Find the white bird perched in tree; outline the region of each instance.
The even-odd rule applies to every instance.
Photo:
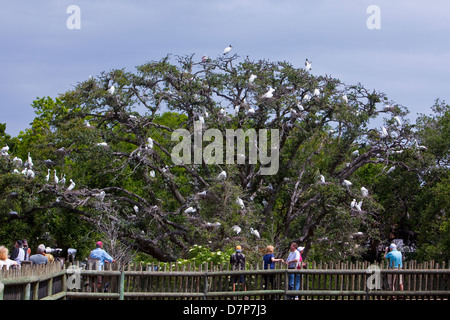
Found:
[[[320,95],[320,91],[317,87],[314,91],[313,95],[315,96],[319,96]]]
[[[105,142],[100,142],[102,143],[97,143],[97,146],[103,146],[103,147],[107,146],[107,143]]]
[[[203,197],[207,195],[207,191],[205,190],[203,191],[198,193],[195,195]]]
[[[402,122],[400,118],[401,117],[395,116],[394,118],[398,125],[401,126],[402,126]]]
[[[48,173],[45,178],[46,181],[48,182],[50,178],[50,169],[48,169]]]
[[[305,67],[306,71],[308,71],[312,69],[312,62],[310,62],[307,58],[305,61]]]
[[[220,180],[225,180],[227,177],[227,173],[224,171],[222,171],[218,176],[217,178]]]
[[[252,74],[251,74],[249,78],[249,83],[253,83],[254,81],[257,77],[256,75]]]
[[[235,106],[234,110],[236,115],[238,114],[240,109],[240,105],[236,105],[238,106]]]
[[[91,126],[88,120],[85,120],[85,126],[87,127],[91,127]]]
[[[224,55],[230,52],[232,48],[232,45],[230,45],[224,49],[223,54]]]
[[[304,111],[304,108],[300,102],[297,104],[297,106],[300,111]]]
[[[275,88],[274,90],[271,86],[268,91],[261,97],[266,98],[271,98],[273,97],[273,93],[275,90]]]
[[[254,114],[255,113],[255,109],[252,107],[248,110],[248,114]]]
[[[153,140],[150,136],[147,140],[146,149],[152,149],[154,144],[153,141]]]
[[[33,165],[32,159],[30,155],[30,152],[28,152],[28,156],[27,160],[25,164],[25,166],[31,169],[32,168],[34,164]]]
[[[320,177],[321,183],[325,183],[326,181],[325,182],[325,178],[321,173]]]
[[[368,195],[368,189],[364,188],[366,187],[361,187],[361,192],[363,197],[367,197]]]
[[[237,202],[241,208],[242,209],[244,209],[245,206],[243,201],[239,196],[237,199]]]
[[[355,205],[355,208],[359,211],[361,212],[362,211],[362,207],[361,209],[363,201],[361,200],[360,202]]]
[[[236,234],[238,234],[243,230],[237,225],[233,225],[232,228],[235,233],[236,231]]]
[[[155,171],[153,170],[151,170],[149,174],[151,178],[155,178]]]
[[[349,187],[353,184],[351,182],[347,180],[343,180],[343,183],[342,183],[345,187]]]
[[[356,198],[355,200],[354,198],[350,205],[352,209],[353,208],[357,205],[357,203]]]
[[[58,176],[57,175],[56,168],[54,171],[54,178],[55,184],[58,184],[59,180]]]
[[[209,59],[210,58],[206,55],[202,56],[202,63],[204,63],[208,61]]]
[[[381,138],[386,138],[388,135],[387,129],[383,126],[382,125],[381,131],[382,129],[381,134]]]
[[[21,166],[23,162],[21,161],[23,160],[17,157],[14,157],[13,160],[13,162],[17,164],[19,166]]]
[[[66,181],[65,175],[65,173],[61,179],[60,179],[59,183],[64,186]]]
[[[8,154],[9,148],[7,144],[6,146],[2,148],[0,152],[1,154],[5,154],[6,156],[7,152]]]
[[[395,170],[396,166],[395,165],[391,167],[386,173],[387,174],[389,174]]]
[[[311,100],[311,96],[309,94],[305,94],[305,96],[303,98],[303,102],[309,102]]]
[[[33,170],[29,169],[27,170],[27,174],[26,174],[28,178],[34,178],[35,176],[35,174]]]
[[[258,238],[260,238],[260,235],[258,231],[252,228],[250,228],[250,230],[251,234]]]
[[[96,194],[95,195],[96,199],[102,202],[103,202],[106,194],[105,191],[102,190],[100,193]]]
[[[359,150],[356,150],[352,152],[353,157],[354,156],[358,156],[359,154]]]
[[[113,84],[108,90],[108,91],[110,94],[114,94],[115,88]]]
[[[67,189],[68,190],[70,191],[74,189],[76,185],[74,181],[71,179],[70,180],[71,183]]]
[[[196,209],[192,208],[194,207],[189,207],[183,212],[186,213],[192,213],[196,212]]]
[[[348,103],[348,98],[345,94],[343,95],[342,96],[342,100],[346,103]]]
[[[133,205],[135,206],[133,208],[136,213],[140,212],[139,211],[139,209],[137,205]]]

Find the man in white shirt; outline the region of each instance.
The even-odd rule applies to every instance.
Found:
[[[300,253],[297,249],[298,247],[297,243],[293,242],[292,242],[290,246],[290,252],[287,259],[286,260],[286,264],[288,265],[288,269],[291,269],[296,270],[298,264],[300,260]],[[289,283],[289,290],[299,290],[300,284],[300,274],[289,273],[288,275]],[[298,297],[298,296],[294,297],[297,301]]]

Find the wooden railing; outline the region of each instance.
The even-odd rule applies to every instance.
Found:
[[[439,264],[432,262],[421,264],[410,262],[401,270],[386,269],[385,264],[373,265],[366,263],[353,264],[337,262],[333,263],[312,263],[308,269],[295,270],[287,269],[279,266],[273,270],[262,270],[261,266],[248,265],[246,270],[233,272],[228,264],[217,266],[203,264],[198,266],[192,265],[167,264],[163,266],[154,264],[142,264],[123,267],[116,265],[108,265],[105,270],[100,271],[94,266],[77,264],[66,268],[57,263],[42,267],[24,267],[18,270],[0,271],[0,300],[77,299],[168,299],[213,300],[246,299],[252,300],[273,299],[287,300],[296,296],[301,300],[342,300],[382,300],[400,296],[404,299],[414,299],[441,300],[449,298],[450,269],[446,268],[444,263]],[[300,283],[298,290],[289,290],[289,275],[298,276]],[[236,291],[232,291],[233,277],[244,275],[245,289],[237,283]],[[400,291],[399,280],[401,274],[403,283],[403,291]],[[393,278],[395,292],[389,282],[389,278]],[[266,283],[270,284],[266,289]]]

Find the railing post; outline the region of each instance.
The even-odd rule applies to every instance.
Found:
[[[119,300],[124,300],[124,281],[125,277],[123,267],[120,274],[119,283]]]
[[[208,286],[208,273],[209,272],[205,271],[204,276],[204,295],[203,300],[207,300]]]
[[[4,296],[4,284],[0,282],[0,301],[3,300]]]
[[[27,283],[24,289],[24,299],[22,300],[30,300],[31,290],[31,283]]]

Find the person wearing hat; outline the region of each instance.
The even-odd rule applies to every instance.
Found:
[[[103,243],[99,240],[96,244],[96,249],[92,250],[90,254],[89,258],[94,259],[98,259],[99,263],[98,264],[98,270],[102,270],[104,266],[105,261],[112,263],[114,260],[106,251],[102,249]]]
[[[391,269],[395,269],[397,270],[402,268],[402,256],[401,252],[397,250],[397,247],[395,243],[391,243],[389,247],[386,247],[385,253],[384,257],[389,261],[389,268]],[[392,290],[395,291],[395,287],[397,275],[391,276],[393,275],[389,275],[388,280],[391,287],[392,284]],[[398,275],[399,281],[399,287],[400,291],[403,291],[403,287],[402,274]]]
[[[242,254],[242,249],[240,245],[236,246],[236,252],[231,255],[230,258],[230,262],[232,266],[232,270],[245,270],[245,256],[246,255]],[[237,282],[240,282],[244,287],[244,291],[246,291],[245,280],[244,276],[243,275],[237,276],[239,275],[233,275],[232,279],[233,285],[233,291],[235,291],[235,286]]]

